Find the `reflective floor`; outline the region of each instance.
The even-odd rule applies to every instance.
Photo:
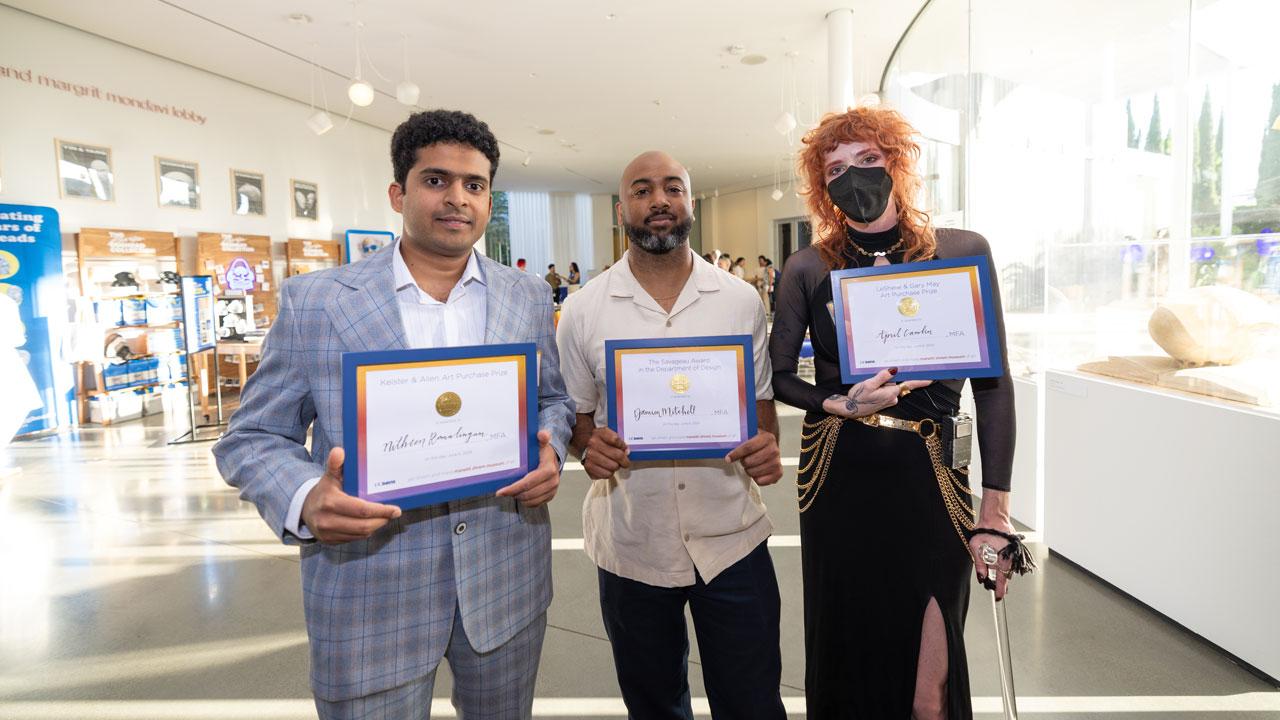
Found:
[[[182,432],[153,418],[15,444],[0,453],[0,467],[21,467],[0,481],[0,719],[314,718],[307,682],[307,659],[296,550],[277,544],[255,511],[219,480],[207,443],[171,446],[164,441]],[[1016,587],[1009,604],[1021,715],[1036,718],[1280,718],[1280,693],[1207,646],[1038,548],[1042,570]],[[598,609],[594,567],[581,550],[580,504],[587,485],[581,469],[569,469],[553,506],[555,592],[538,683],[536,717],[625,718]],[[787,413],[782,420],[788,476],[764,493],[777,529],[771,548],[782,589],[783,696],[793,717],[804,717],[801,585],[794,479],[800,417]],[[990,607],[974,601],[966,633],[978,717],[1000,717]],[[437,684],[434,717],[453,717],[448,672],[443,671]],[[699,717],[709,717],[694,648],[690,677]]]

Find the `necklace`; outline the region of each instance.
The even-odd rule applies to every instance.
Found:
[[[881,258],[898,251],[905,241],[905,238],[900,238],[895,244],[883,251],[867,251],[851,239],[849,240],[849,244],[859,253],[863,256]]]

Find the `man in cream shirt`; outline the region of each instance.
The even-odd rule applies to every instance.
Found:
[[[780,696],[779,592],[766,541],[773,530],[757,486],[775,483],[782,475],[764,313],[758,294],[750,285],[704,261],[689,249],[687,238],[694,217],[688,171],[665,153],[649,152],[636,157],[623,173],[617,212],[632,244],[625,257],[565,301],[557,334],[563,378],[579,412],[572,442],[593,482],[583,506],[586,550],[598,566],[602,615],[612,646],[620,687],[630,715],[643,718],[693,718],[687,675],[688,638],[684,612],[688,604],[698,637],[705,684],[713,716],[737,718],[785,718]],[[691,337],[715,335],[752,335],[758,421],[762,431],[722,459],[631,462],[621,438],[607,427],[604,342],[609,339]]]

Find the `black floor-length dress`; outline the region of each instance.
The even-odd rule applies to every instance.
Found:
[[[770,345],[776,399],[807,411],[801,445],[799,484],[806,654],[806,694],[809,719],[907,720],[911,716],[922,625],[928,603],[936,601],[945,624],[948,654],[947,708],[949,720],[970,720],[972,713],[963,631],[973,570],[968,551],[949,514],[924,442],[916,433],[868,426],[856,421],[833,419],[822,410],[823,398],[850,390],[841,384],[829,272],[816,248],[809,247],[789,257],[784,268]],[[1002,321],[997,326],[1006,370],[1003,377],[973,380],[984,487],[1008,491],[1014,442],[1013,400]],[[912,393],[883,414],[913,420],[955,412],[964,380],[946,380]],[[973,232],[939,229],[937,258],[990,255],[986,240]],[[900,239],[897,229],[875,234],[850,233],[851,238],[867,251],[888,250]],[[813,346],[816,386],[796,376],[798,354],[807,329]],[[848,267],[872,265],[873,258],[850,252],[844,257]],[[887,255],[893,264],[904,261],[901,251]],[[996,316],[1002,316],[996,287]]]

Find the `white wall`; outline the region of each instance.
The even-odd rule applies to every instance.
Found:
[[[400,231],[400,218],[389,207],[385,191],[392,178],[388,132],[335,116],[335,129],[318,138],[305,127],[308,106],[0,5],[0,66],[32,72],[32,83],[0,76],[0,202],[48,205],[58,209],[66,237],[85,226],[170,231],[185,237],[204,231],[271,235],[281,266],[286,238],[338,239],[350,228]],[[110,202],[60,198],[53,139],[58,138],[111,148],[117,200]],[[202,198],[199,211],[157,206],[156,155],[198,163]],[[41,86],[37,79],[42,75],[160,104],[189,109],[208,119],[202,124]],[[234,216],[229,171],[234,168],[265,174],[266,214],[261,217]],[[319,220],[309,221],[292,219],[288,185],[291,177],[319,184]],[[309,81],[304,68],[299,68],[298,83]]]
[[[615,221],[615,212],[611,194],[595,194],[591,196],[592,208],[592,257],[589,263],[590,269],[580,263],[580,269],[591,277],[600,272],[605,266],[614,263],[613,250],[613,229]]]
[[[719,249],[736,257],[741,256],[748,259],[748,274],[754,272],[756,256],[763,254],[777,261],[778,253],[774,237],[774,221],[782,219],[807,216],[803,200],[795,196],[793,189],[787,191],[780,200],[774,201],[771,196],[773,185],[731,192],[721,192],[719,197],[708,197],[703,202],[703,219],[711,221],[704,226],[704,251]]]

